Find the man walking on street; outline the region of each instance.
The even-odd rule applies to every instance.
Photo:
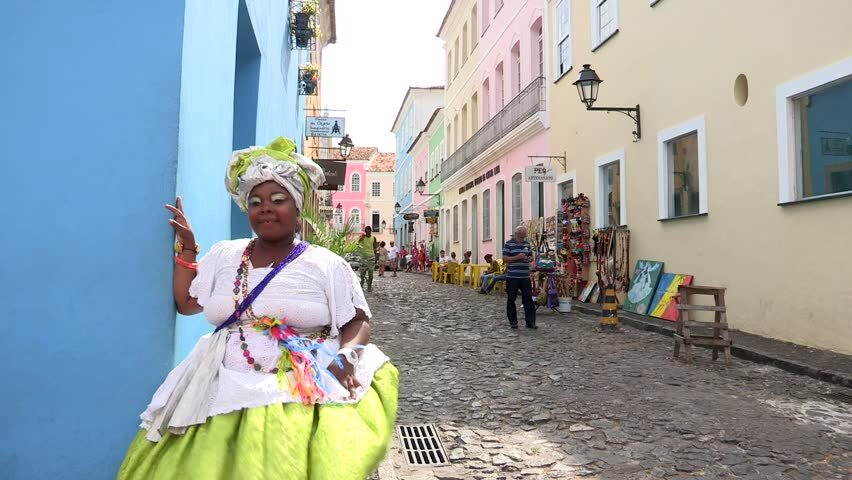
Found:
[[[359,241],[359,252],[362,259],[362,263],[360,267],[360,283],[363,288],[366,278],[367,287],[367,291],[371,293],[375,266],[375,256],[377,245],[376,237],[372,237],[372,231],[370,226],[366,226],[364,232]]]
[[[388,251],[388,256],[389,262],[392,266],[393,270],[393,277],[397,276],[399,252],[399,248],[395,246],[395,242],[391,240],[390,247]]]
[[[505,244],[503,250],[503,261],[507,264],[506,277],[507,307],[507,316],[512,329],[518,329],[517,309],[515,303],[518,291],[520,290],[524,309],[526,328],[537,329],[536,320],[535,304],[532,294],[532,285],[530,279],[530,262],[532,254],[530,244],[526,241],[527,231],[526,227],[520,226],[515,229],[513,236]]]

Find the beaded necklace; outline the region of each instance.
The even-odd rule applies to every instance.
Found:
[[[235,310],[239,310],[241,299],[240,292],[243,300],[249,295],[248,285],[249,275],[249,266],[250,258],[256,243],[256,239],[252,239],[248,244],[242,255],[240,265],[237,270],[233,291],[234,295]],[[241,323],[238,323],[239,338],[241,342],[240,348],[243,350],[243,355],[247,362],[255,371],[273,374],[277,374],[280,369],[276,368],[266,369],[252,357]],[[246,310],[249,319],[256,320],[254,312],[250,304]]]

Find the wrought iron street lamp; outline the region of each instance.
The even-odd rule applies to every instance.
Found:
[[[594,70],[590,68],[590,64],[584,64],[578,80],[572,83],[577,87],[581,102],[585,104],[587,110],[592,111],[618,112],[624,114],[634,120],[636,126],[636,130],[632,132],[634,137],[634,142],[638,142],[641,137],[640,106],[637,104],[635,108],[609,107],[592,107],[597,99],[599,91],[599,87],[602,82]]]
[[[338,143],[340,150],[340,155],[343,160],[347,160],[351,154],[351,151],[354,146],[354,144],[348,134],[345,134],[341,141]]]
[[[427,196],[434,197],[432,196],[437,196],[440,194],[424,194],[425,189],[426,185],[422,177],[417,181],[416,186],[416,190],[419,195],[423,196]]]
[[[395,214],[399,214],[401,210],[401,206],[397,201],[394,206],[394,210]]]
[[[385,220],[382,220],[381,225],[381,231],[385,232],[384,231],[386,230],[387,224]]]

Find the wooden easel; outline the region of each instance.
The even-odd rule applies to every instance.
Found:
[[[714,361],[718,359],[718,350],[724,350],[726,365],[731,365],[731,348],[732,342],[726,317],[725,288],[717,287],[694,286],[680,285],[676,298],[678,315],[676,331],[674,338],[674,358],[679,357],[681,343],[685,348],[687,363],[692,363],[692,345],[698,345],[711,346],[713,351],[712,356]],[[694,321],[689,320],[689,313],[697,311],[708,311],[716,313],[714,322]],[[697,295],[714,296],[715,305],[694,305],[689,303],[690,295]],[[705,330],[712,329],[712,334],[695,335],[691,331],[695,328]]]

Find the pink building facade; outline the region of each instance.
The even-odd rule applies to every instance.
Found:
[[[441,172],[442,189],[445,193],[442,216],[450,220],[444,226],[442,247],[459,255],[470,249],[475,261],[481,262],[487,253],[501,257],[503,242],[510,237],[514,227],[535,218],[545,218],[557,214],[556,184],[524,182],[524,168],[535,165],[554,166],[551,159],[534,157],[551,155],[548,66],[544,29],[547,28],[545,0],[506,2],[495,0],[480,0],[477,5],[480,38],[475,56],[467,60],[476,62],[473,74],[461,80],[470,92],[458,96],[471,99],[457,109],[461,116],[452,128],[454,138]],[[466,125],[478,125],[468,135]],[[452,112],[447,118],[455,118],[458,113]]]
[[[363,230],[364,226],[369,224],[368,217],[369,186],[367,176],[367,167],[372,158],[378,154],[378,149],[374,147],[354,147],[352,151],[350,157],[346,162],[346,175],[344,185],[338,187],[338,191],[332,192],[331,198],[334,211],[332,222],[339,227],[348,222],[352,222],[356,230]]]

